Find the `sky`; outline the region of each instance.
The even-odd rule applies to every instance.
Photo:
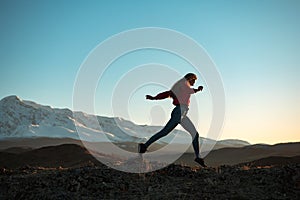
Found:
[[[300,71],[300,28],[299,24],[300,14],[300,2],[296,0],[202,1],[157,0],[149,1],[127,0],[77,1],[39,0],[18,1],[0,0],[0,99],[10,95],[16,95],[23,99],[58,108],[72,108],[74,84],[80,68],[88,56],[99,44],[115,35],[128,30],[146,27],[156,27],[174,30],[190,37],[203,47],[214,62],[222,78],[226,97],[226,106],[225,121],[219,139],[241,139],[253,143],[274,143],[300,141],[300,82],[298,78]],[[95,97],[95,114],[112,117],[126,117],[123,112],[112,111],[110,99],[117,84],[129,72],[138,66],[153,63],[170,66],[170,71],[175,71],[182,76],[194,68],[177,56],[158,50],[145,49],[140,51],[132,52],[117,59],[99,80]],[[168,86],[157,84],[142,85],[133,92],[129,100],[125,100],[124,104],[130,114],[130,120],[138,124],[146,124],[163,125],[167,121],[172,110],[171,100],[150,102],[143,99],[146,94],[154,94],[166,90]],[[194,95],[190,107],[191,119],[197,127],[201,136],[206,136],[212,114],[211,96],[205,88],[209,88],[199,73],[199,79],[195,85],[205,85],[203,93]]]

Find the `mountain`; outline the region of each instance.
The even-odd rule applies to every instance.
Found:
[[[82,140],[92,142],[130,142],[137,143],[145,141],[155,133],[163,127],[157,126],[137,125],[130,121],[120,118],[114,118],[92,115],[81,112],[74,112],[68,109],[59,109],[48,106],[41,105],[31,101],[22,100],[22,99],[16,96],[10,96],[3,98],[0,102],[0,140],[8,140],[16,138],[33,138],[37,137],[48,138],[69,138],[77,140]],[[212,146],[216,143],[215,148],[234,147],[240,147],[250,145],[248,142],[240,140],[225,140],[217,141],[206,138],[201,138],[201,142],[205,145]],[[179,130],[175,130],[167,136],[158,141],[157,143],[164,144],[171,142],[175,143],[191,143],[191,138],[189,134],[184,131]],[[80,134],[78,134],[78,130],[80,130]]]

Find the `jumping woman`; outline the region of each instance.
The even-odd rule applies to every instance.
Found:
[[[146,95],[146,99],[151,100],[159,100],[167,98],[172,98],[175,106],[171,114],[171,117],[163,129],[154,135],[145,143],[140,143],[138,147],[138,153],[145,153],[150,145],[159,139],[167,135],[179,124],[188,132],[192,135],[192,143],[196,158],[195,157],[195,161],[203,167],[206,167],[202,158],[200,158],[199,151],[199,135],[195,127],[191,121],[187,116],[187,113],[189,109],[190,99],[191,94],[198,93],[196,92],[202,91],[203,87],[204,86],[200,86],[196,89],[190,87],[195,84],[197,77],[194,73],[188,73],[181,79],[174,84],[171,90],[160,93],[155,96],[154,97],[150,95]]]

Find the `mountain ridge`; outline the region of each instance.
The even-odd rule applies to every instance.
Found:
[[[32,101],[22,100],[19,96],[11,95],[0,100],[0,139],[19,137],[23,138],[38,137],[72,138],[77,140],[107,142],[133,142],[137,143],[145,141],[162,127],[158,126],[138,125],[132,122],[119,117],[107,117],[88,114],[78,111],[74,112],[69,109],[65,108],[60,109],[38,104]],[[171,141],[174,143],[191,143],[190,135],[184,131],[178,130],[176,129],[166,137],[162,138],[158,143],[168,143]],[[203,144],[219,145],[221,147],[237,147],[249,145],[251,144],[249,142],[241,140],[233,140],[231,139],[216,141],[212,139],[201,137]],[[78,134],[78,130],[80,130],[80,134]]]

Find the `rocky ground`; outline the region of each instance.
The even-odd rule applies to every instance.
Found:
[[[145,174],[136,174],[126,173],[109,168],[105,166],[90,166],[70,169],[56,168],[51,169],[26,167],[13,170],[9,170],[2,168],[0,174],[0,199],[223,199],[300,199],[300,165],[296,164],[283,166],[259,168],[240,167],[224,166],[217,168],[209,168],[205,169],[185,167],[173,164],[163,169]]]

